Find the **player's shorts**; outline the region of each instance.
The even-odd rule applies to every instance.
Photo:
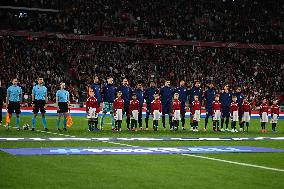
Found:
[[[88,114],[87,117],[89,119],[94,119],[98,118],[98,115],[96,111],[96,108],[89,108]]]
[[[271,123],[277,123],[278,119],[278,115],[276,114],[272,114],[271,119]]]
[[[193,120],[199,122],[200,120],[201,115],[201,111],[199,110],[195,110],[194,114],[192,116]]]
[[[238,114],[240,119],[242,119],[243,113],[241,110],[241,107],[239,107],[239,113]]]
[[[113,103],[109,102],[103,102],[103,111],[102,109],[103,113],[107,113],[108,112],[113,113]]]
[[[34,103],[33,113],[36,114],[40,111],[41,113],[45,113],[46,112],[45,108],[46,102],[45,100],[35,100]]]
[[[238,121],[239,119],[239,113],[238,115],[239,112],[237,111],[233,111],[231,117],[232,115],[232,121]]]
[[[183,101],[181,104],[181,117],[185,117],[186,109],[185,103]]]
[[[260,116],[260,122],[264,122],[267,123],[268,121],[268,113],[266,112],[262,112],[262,114]]]
[[[21,113],[20,106],[20,102],[17,102],[9,101],[8,108],[8,113],[10,114],[14,113],[19,114]]]
[[[226,117],[227,118],[231,117],[230,116],[230,108],[228,106],[224,106],[223,108],[222,106],[222,118]]]
[[[129,116],[130,116],[129,113],[130,102],[126,102],[125,100],[124,105],[124,112],[123,113]]]
[[[114,119],[117,121],[122,121],[123,117],[123,113],[122,109],[117,109],[115,113]]]
[[[206,116],[209,116],[207,117],[212,116],[213,116],[212,107],[213,106],[209,106],[207,107],[206,108]]]
[[[160,114],[159,110],[154,110],[153,113],[153,120],[160,120]]]
[[[59,111],[58,109],[57,113],[67,113],[68,111],[68,103],[66,102],[58,102]]]
[[[131,116],[134,120],[138,121],[138,117],[139,111],[138,110],[134,110],[131,112]]]
[[[219,110],[215,110],[215,112],[213,116],[213,120],[216,121],[220,120],[221,116],[221,111]]]
[[[162,113],[163,115],[168,114],[169,115],[171,111],[171,104],[162,104]]]
[[[151,113],[151,104],[147,104],[146,107],[146,117],[150,115]]]
[[[181,119],[181,111],[180,110],[176,110],[174,111],[173,120],[175,120],[180,121]]]
[[[242,122],[250,122],[250,116],[249,112],[244,112],[242,116]]]

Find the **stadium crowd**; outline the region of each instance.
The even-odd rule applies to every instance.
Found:
[[[230,42],[284,44],[284,1],[278,0],[269,1],[263,0],[192,0],[188,1],[180,0],[173,1],[169,0],[155,1],[131,0],[116,1],[110,0],[74,0],[66,2],[62,0],[54,0],[50,1],[14,0],[6,3],[6,5],[48,8],[52,8],[59,11],[57,12],[6,9],[2,9],[0,14],[1,22],[1,29],[23,30],[36,31],[63,32],[79,34],[91,34],[109,36],[121,36],[151,38],[182,39],[187,40],[223,41]]]
[[[190,46],[161,46],[121,43],[101,42],[73,40],[51,39],[44,39],[38,38],[30,39],[19,37],[0,37],[0,64],[1,68],[0,73],[3,87],[8,86],[12,78],[17,77],[27,96],[29,96],[38,76],[43,76],[49,92],[48,97],[50,101],[55,101],[55,92],[58,88],[61,81],[65,81],[68,90],[71,94],[71,101],[81,102],[86,100],[87,86],[92,83],[94,75],[99,76],[102,85],[106,82],[107,76],[112,75],[116,85],[120,85],[123,78],[128,78],[130,85],[134,88],[137,82],[143,80],[145,88],[152,79],[161,87],[165,80],[169,78],[173,87],[178,86],[180,80],[186,80],[188,88],[192,86],[194,80],[200,80],[204,91],[208,82],[213,81],[220,92],[224,84],[229,84],[233,90],[237,86],[242,86],[242,92],[249,96],[250,101],[260,103],[259,99],[265,96],[272,98],[278,97],[283,104],[283,89],[284,57],[281,51],[243,49],[221,48],[194,48]]]

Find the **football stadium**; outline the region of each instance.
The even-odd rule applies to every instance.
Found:
[[[156,0],[152,1],[130,0],[10,0],[0,2],[0,189],[35,188],[124,188],[215,188],[246,188],[251,189],[284,188],[284,10],[284,0]]]

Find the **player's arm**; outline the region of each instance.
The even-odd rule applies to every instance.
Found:
[[[48,99],[47,88],[46,89],[45,93],[45,97],[46,105],[48,103]]]
[[[195,104],[193,100],[192,104],[191,113],[193,116],[195,112],[194,113],[194,108]]]
[[[20,94],[19,95],[20,103],[22,103],[23,96],[23,92],[21,87],[20,89]]]
[[[68,91],[67,99],[67,103],[69,108],[70,102],[70,93]]]
[[[153,114],[153,110],[154,106],[153,105],[153,100],[151,103],[151,114]]]
[[[32,97],[32,105],[34,108],[34,102],[35,98],[34,91],[35,90],[33,86],[31,97]]]
[[[58,109],[59,108],[58,103],[58,99],[59,101],[58,96],[58,90],[56,93],[56,102],[55,107],[56,105]]]
[[[116,114],[116,107],[117,105],[116,98],[113,103],[113,111],[114,117]]]
[[[6,109],[8,109],[9,100],[7,99],[9,99],[9,95],[7,93],[6,100]]]
[[[124,101],[123,99],[122,109],[123,113],[125,108],[124,104]]]
[[[95,103],[96,107],[96,113],[99,114],[100,110],[100,106],[97,100],[96,101]]]

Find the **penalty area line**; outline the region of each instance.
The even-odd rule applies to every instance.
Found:
[[[280,172],[284,172],[284,169],[273,168],[264,166],[256,165],[254,164],[244,163],[233,161],[221,159],[209,157],[197,155],[189,154],[182,154],[180,155],[187,156],[197,158],[210,160],[215,161],[223,162],[226,163],[238,165],[242,166],[251,167],[262,169],[274,171]]]

